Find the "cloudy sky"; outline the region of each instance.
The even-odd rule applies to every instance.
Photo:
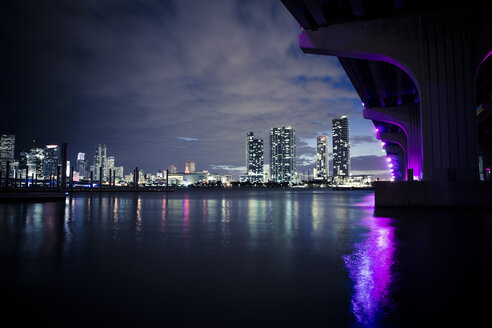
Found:
[[[186,160],[194,160],[198,170],[237,174],[244,171],[245,133],[253,130],[256,136],[265,139],[265,163],[268,164],[268,134],[270,128],[291,124],[297,131],[298,172],[314,168],[316,135],[331,134],[331,120],[342,115],[349,115],[353,174],[387,174],[380,142],[376,140],[372,123],[362,118],[361,102],[336,58],[304,54],[298,47],[299,26],[279,0],[237,1],[91,0],[81,1],[60,0],[56,1],[19,1],[1,5],[1,64],[1,106],[0,133],[17,134],[16,152],[29,149],[34,139],[38,145],[67,142],[69,146],[69,159],[74,160],[78,152],[85,152],[92,158],[96,143],[107,144],[108,154],[116,156],[116,165],[124,165],[126,173],[136,166],[150,173],[174,164],[182,171]]]

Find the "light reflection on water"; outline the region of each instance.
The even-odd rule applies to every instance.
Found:
[[[392,225],[393,219],[373,216],[373,195],[365,196],[363,200],[364,201],[354,204],[364,210],[366,214],[358,223],[369,231],[362,235],[363,240],[353,244],[354,251],[351,254],[342,256],[346,267],[353,282],[353,293],[351,303],[351,308],[359,327],[379,327],[385,315],[395,305],[392,301],[390,293],[390,289],[396,273],[391,270],[394,263],[394,255],[397,245],[394,234],[395,229]]]
[[[109,318],[122,323],[151,314],[156,315],[164,312],[170,326],[185,325],[195,326],[198,321],[181,323],[191,310],[201,322],[238,322],[239,318],[246,321],[243,326],[329,326],[388,327],[387,316],[399,311],[403,297],[395,298],[395,292],[405,280],[416,301],[421,296],[412,280],[401,279],[401,239],[406,237],[408,267],[420,269],[414,273],[420,279],[436,268],[432,266],[436,259],[443,258],[453,239],[443,243],[437,242],[426,226],[433,217],[428,213],[425,221],[416,221],[411,213],[408,220],[397,219],[390,213],[374,215],[373,196],[371,192],[348,192],[276,190],[258,191],[179,191],[167,194],[140,193],[116,194],[80,194],[62,203],[0,204],[0,285],[7,294],[35,297],[46,295],[55,306],[43,310],[66,309],[72,304],[79,310],[91,306],[91,311],[101,311],[109,304],[119,316]],[[478,228],[455,221],[456,227],[450,227],[438,236],[452,236],[465,228],[471,236],[481,231],[488,236],[492,228],[486,225]],[[459,249],[478,241],[485,243],[484,249],[492,249],[486,237],[460,244]],[[430,283],[421,288],[426,294],[433,289]],[[133,312],[123,313],[117,309],[131,307]],[[87,322],[78,326],[90,326],[94,324],[87,315]],[[435,223],[434,231],[442,231],[443,225]],[[38,291],[34,296],[29,294],[33,284]],[[44,300],[36,299],[30,304],[45,304]],[[440,290],[432,292],[434,298],[439,298]],[[483,253],[476,252],[481,259],[486,259]],[[413,242],[415,235],[420,238],[418,243]],[[434,249],[434,253],[422,252]]]
[[[343,256],[350,277],[354,283],[354,292],[351,303],[352,309],[358,323],[364,327],[376,327],[384,314],[392,306],[390,292],[391,284],[394,280],[392,271],[393,257],[396,247],[396,243],[394,239],[394,227],[391,226],[391,219],[378,217],[371,217],[363,220],[363,225],[369,229],[365,240],[354,244],[355,251],[352,254]]]

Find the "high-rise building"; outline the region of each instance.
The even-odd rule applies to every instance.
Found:
[[[258,139],[254,138],[254,132],[248,132],[246,138],[246,172],[248,176],[249,181],[253,183],[258,182],[262,182],[263,178],[264,151],[264,144],[262,139]]]
[[[316,171],[316,179],[327,179],[329,172],[329,153],[328,136],[323,135],[321,136],[317,136],[317,148]]]
[[[12,162],[14,161],[15,139],[15,135],[7,135],[3,134],[1,135],[0,136],[0,171],[2,175],[2,177],[6,177],[6,172],[7,162]]]
[[[285,126],[281,128],[272,128],[270,131],[270,177],[271,181],[280,183],[285,182],[293,182],[296,176],[296,150],[295,129],[290,126]]]
[[[107,167],[107,150],[105,145],[103,144],[98,144],[95,150],[95,153],[93,165],[92,164],[91,169],[93,172],[94,177],[95,181],[100,179],[99,175],[101,166],[102,168],[102,180],[105,180],[108,174]]]
[[[27,166],[30,177],[33,173],[36,178],[43,177],[49,177],[51,173],[56,176],[57,172],[57,168],[55,168],[54,172],[49,172],[46,176],[45,171],[45,164],[44,166],[45,158],[45,151],[43,148],[33,147],[27,152],[20,152],[19,168],[24,171]]]
[[[109,156],[107,157],[106,166],[107,176],[109,176],[109,173],[111,169],[111,174],[114,174],[112,173],[115,167],[115,157],[113,156]]]
[[[57,175],[57,169],[61,164],[61,149],[59,145],[46,145],[44,149],[43,170],[42,174],[46,177],[48,177],[52,174]]]
[[[332,132],[333,154],[333,176],[349,176],[351,163],[350,162],[350,153],[349,130],[349,122],[347,116],[343,116],[340,118],[332,120]]]
[[[195,162],[191,161],[187,161],[185,167],[185,173],[194,173],[195,171]]]
[[[178,170],[176,166],[174,165],[170,165],[168,168],[168,173],[170,174],[174,174],[178,172]]]
[[[114,169],[115,175],[116,178],[123,179],[124,175],[124,167],[122,166],[116,166],[112,169]]]
[[[87,178],[88,176],[88,164],[86,160],[85,159],[85,153],[78,153],[77,160],[77,172],[78,172],[80,177],[84,177]]]

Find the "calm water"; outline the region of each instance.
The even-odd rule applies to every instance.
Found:
[[[373,193],[360,191],[344,192],[302,190],[280,190],[186,191],[180,190],[172,193],[77,194],[64,202],[0,204],[1,323],[14,322],[18,325],[49,323],[53,326],[72,327],[76,326],[247,327],[323,326],[330,327],[390,327],[422,326],[445,327],[461,319],[471,324],[487,322],[491,304],[492,216],[491,212],[446,210],[373,210]]]

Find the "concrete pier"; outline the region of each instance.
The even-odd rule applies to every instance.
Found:
[[[492,191],[492,182],[460,181],[404,181],[400,182],[375,182],[374,186],[375,194],[375,207],[445,207],[468,208],[492,208],[492,203],[491,199]]]

